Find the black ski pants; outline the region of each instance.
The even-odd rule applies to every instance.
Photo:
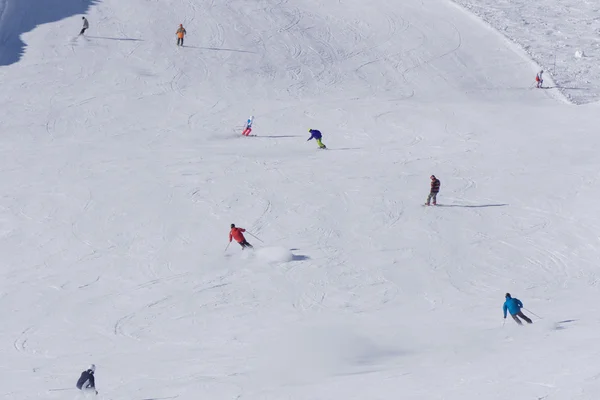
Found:
[[[83,35],[87,29],[88,28],[82,28],[79,34],[79,35]]]
[[[521,312],[523,311],[519,311],[517,314],[513,315],[511,314],[512,317],[520,326],[522,323],[519,318],[520,317],[528,323],[531,324],[532,322],[533,321]]]
[[[253,248],[253,246],[245,240],[244,240],[240,242],[237,242],[241,245],[242,249],[246,248],[247,247]]]
[[[177,38],[177,45],[179,46],[183,46],[184,42],[184,38]]]

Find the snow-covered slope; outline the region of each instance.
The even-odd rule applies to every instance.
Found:
[[[538,67],[499,34],[446,1],[345,0],[183,1],[104,0],[90,9],[88,38],[78,38],[80,15],[38,27],[22,36],[28,48],[19,62],[0,68],[0,120],[3,193],[0,202],[1,297],[0,352],[3,367],[2,396],[13,399],[74,399],[77,374],[91,362],[95,362],[101,399],[462,399],[545,398],[596,399],[599,387],[596,366],[598,230],[600,219],[595,213],[599,165],[594,130],[600,121],[597,105],[569,106],[555,89],[531,90],[526,84]],[[504,327],[501,307],[507,290],[523,301],[535,324],[519,328],[510,318]],[[248,229],[257,251],[242,251],[235,243],[224,252],[231,222]],[[441,178],[440,208],[423,208],[431,173]],[[306,141],[309,128],[322,129],[327,152]],[[188,31],[185,48],[175,48],[175,30],[182,22]],[[255,115],[254,137],[239,136],[247,116]]]
[[[79,15],[86,12],[92,6],[98,3],[100,0],[45,0],[41,3],[35,0],[0,0],[0,66],[10,65],[20,60],[25,48],[25,44],[19,36],[30,31],[39,25],[45,24],[58,21],[74,15]]]
[[[598,62],[600,47],[600,2],[585,0],[541,1],[515,0],[453,0],[480,17],[520,46],[546,69],[546,75],[551,74],[557,87],[575,104],[584,104],[598,101],[600,94],[600,66]],[[535,73],[530,80],[532,83]]]

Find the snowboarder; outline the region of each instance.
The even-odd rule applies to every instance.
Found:
[[[314,138],[316,141],[320,149],[326,149],[326,147],[324,143],[323,145],[322,138],[322,134],[319,130],[309,129],[309,133],[311,133],[311,135],[307,141],[309,141]]]
[[[536,87],[538,88],[542,88],[543,86],[543,70],[541,70],[536,76]]]
[[[81,30],[79,34],[80,36],[84,34],[85,32],[89,27],[89,23],[87,19],[86,19],[84,15],[82,18],[83,22],[83,25]]]
[[[179,26],[179,27],[176,32],[177,38],[177,46],[182,46],[183,48],[184,38],[184,37],[187,33],[185,29],[181,23]]]
[[[435,175],[431,175],[430,180],[431,178],[431,188],[425,205],[429,206],[430,205],[430,201],[433,200],[433,205],[437,205],[436,199],[437,195],[439,192],[441,183],[440,180],[435,177]]]
[[[247,121],[246,126],[243,132],[242,131],[242,135],[247,136],[249,136],[252,130],[252,126],[254,117],[252,115]]]
[[[519,299],[511,297],[510,293],[506,293],[505,298],[505,302],[503,306],[504,320],[507,316],[507,309],[511,316],[519,325],[523,325],[521,321],[518,317],[523,318],[528,324],[532,324],[532,320],[522,313],[521,308],[523,308],[523,303]]]
[[[96,367],[92,363],[88,368],[88,369],[82,372],[80,377],[76,385],[77,388],[83,391],[94,391],[97,395],[98,393],[95,387],[95,379],[94,375]]]
[[[249,243],[248,243],[243,234],[244,231],[245,233],[245,229],[236,227],[235,224],[231,224],[231,230],[229,236],[229,242],[231,243],[232,239],[234,239],[241,245],[242,249],[246,248],[247,247],[253,248],[253,246]]]

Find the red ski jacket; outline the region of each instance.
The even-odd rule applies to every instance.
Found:
[[[231,242],[233,237],[237,242],[241,242],[245,241],[245,238],[242,232],[245,232],[245,229],[236,227],[235,227],[231,229],[229,236],[229,241]]]

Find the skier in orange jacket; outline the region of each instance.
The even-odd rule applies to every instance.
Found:
[[[246,248],[247,247],[253,248],[253,246],[249,243],[248,243],[243,234],[244,231],[245,233],[245,229],[236,227],[235,224],[231,224],[231,230],[229,236],[229,242],[231,242],[233,238],[234,239],[241,245],[242,249]]]
[[[176,31],[177,37],[177,45],[183,47],[184,37],[187,33],[185,29],[182,24],[180,24],[178,30]]]

